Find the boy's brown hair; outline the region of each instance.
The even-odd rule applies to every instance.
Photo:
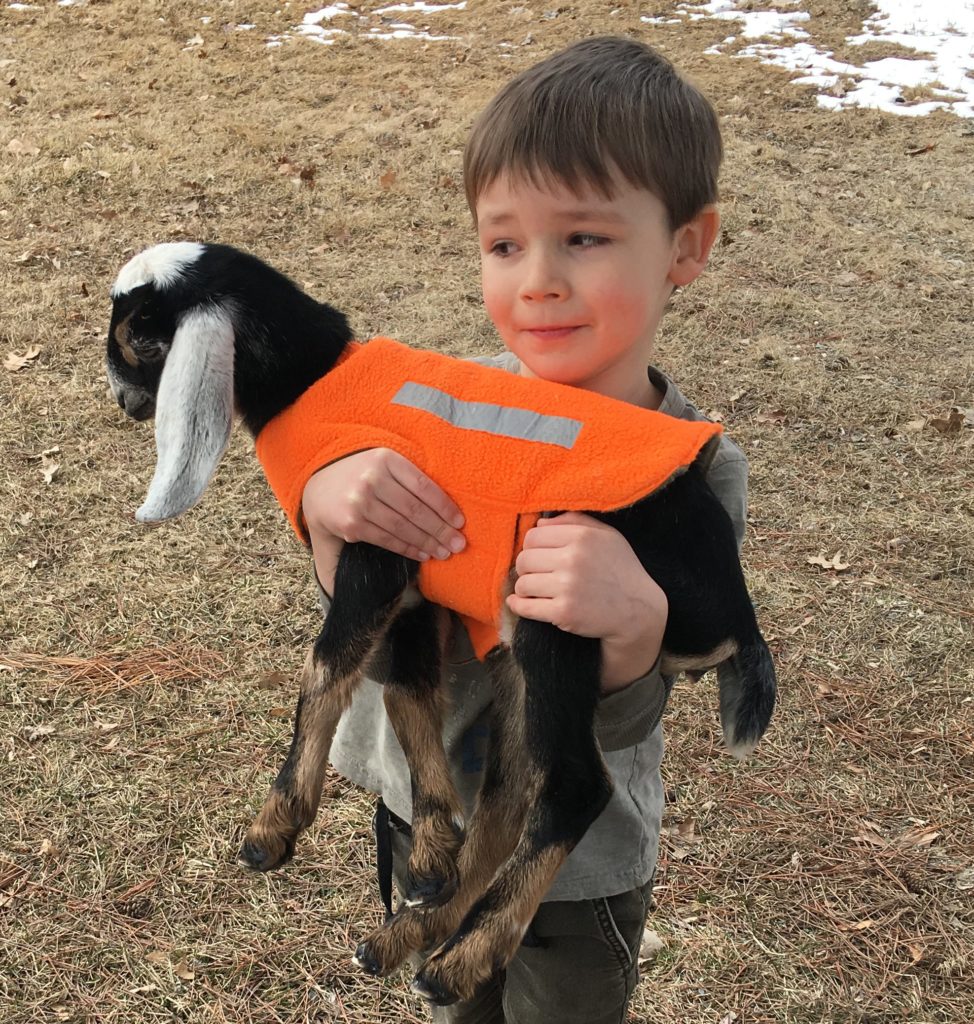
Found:
[[[576,191],[586,184],[611,198],[615,174],[657,196],[667,208],[670,230],[676,230],[717,198],[717,176],[722,156],[720,129],[713,107],[697,88],[681,77],[672,63],[644,43],[617,37],[597,37],[577,43],[519,74],[498,92],[474,123],[464,153],[464,178],[467,201],[476,219],[476,202],[484,190],[503,172],[535,184],[561,182]]]

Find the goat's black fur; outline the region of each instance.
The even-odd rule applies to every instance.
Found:
[[[334,603],[306,665],[291,751],[241,855],[247,865],[266,870],[288,859],[297,835],[315,814],[330,736],[369,655],[384,638],[390,649],[392,670],[386,703],[414,775],[414,900],[358,950],[358,963],[374,973],[386,973],[409,952],[443,943],[416,978],[415,989],[438,1003],[469,996],[493,964],[506,964],[551,877],[609,800],[610,782],[592,732],[600,677],[600,643],[530,619],[516,622],[509,654],[497,647],[484,662],[498,689],[508,694],[494,714],[499,746],[489,753],[485,781],[460,859],[459,883],[452,865],[460,848],[455,793],[436,779],[446,760],[435,749],[442,707],[437,616],[427,604],[404,605],[404,595],[417,578],[418,563],[365,544],[348,544],[339,559]],[[306,296],[288,279],[255,258],[225,246],[184,244],[151,248],[124,267],[115,286],[107,356],[109,378],[120,405],[137,420],[152,416],[167,373],[205,384],[232,366],[232,406],[254,435],[334,365],[352,336],[343,314]],[[768,725],[776,694],[773,668],[745,588],[731,522],[695,464],[656,493],[627,509],[593,515],[621,532],[670,602],[664,641],[664,666],[703,669],[718,664],[724,732],[733,748],[752,748]],[[227,431],[205,421],[209,411],[171,385],[166,400],[183,404],[167,419],[189,432],[163,470],[168,427],[157,426],[160,463],[141,517],[150,520],[181,513],[198,499],[219,459]],[[196,460],[194,483],[169,501],[169,490],[188,460]],[[509,762],[521,760],[524,772],[516,773]],[[433,859],[419,863],[427,845]]]

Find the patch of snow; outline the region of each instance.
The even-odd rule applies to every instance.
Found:
[[[857,64],[836,61],[832,52],[819,49],[799,23],[809,21],[809,14],[799,9],[785,12],[741,10],[742,0],[713,0],[707,3],[681,4],[676,12],[688,20],[712,19],[741,21],[740,37],[780,39],[781,43],[758,42],[737,51],[735,57],[754,57],[765,63],[804,73],[793,82],[819,88],[818,105],[833,110],[851,106],[871,107],[909,116],[919,116],[945,108],[962,117],[974,117],[974,0],[873,0],[879,11],[864,22],[862,33],[846,40],[850,46],[887,42],[918,52],[916,58],[891,57]],[[925,102],[908,102],[903,89],[924,87],[933,98]],[[718,55],[738,39],[733,35],[705,52]],[[801,0],[778,0],[778,7],[796,8]],[[669,24],[673,19],[641,19],[650,24]]]

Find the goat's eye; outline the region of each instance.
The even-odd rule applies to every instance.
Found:
[[[154,317],[155,309],[150,306],[142,306],[136,313],[134,319],[142,322],[150,320]]]

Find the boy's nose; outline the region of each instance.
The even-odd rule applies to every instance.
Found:
[[[569,290],[568,282],[557,261],[546,254],[539,253],[532,256],[527,262],[521,284],[521,298],[534,301],[566,298]]]

